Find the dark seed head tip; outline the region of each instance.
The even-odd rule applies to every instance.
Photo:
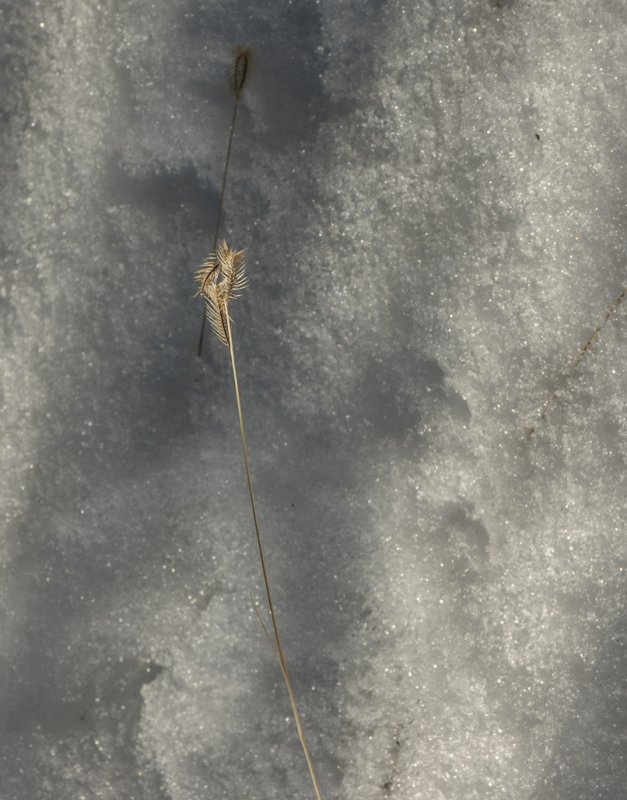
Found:
[[[238,47],[236,49],[232,64],[229,73],[229,80],[233,94],[238,101],[242,92],[246,86],[249,79],[253,59],[252,52],[249,48],[244,48]]]

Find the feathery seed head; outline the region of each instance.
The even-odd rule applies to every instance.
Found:
[[[240,296],[242,290],[246,288],[248,282],[245,269],[245,250],[233,251],[224,240],[218,247],[216,253],[210,254],[196,274],[196,279],[200,285],[198,292],[204,299],[206,316],[217,336],[225,345],[229,346],[229,340],[227,318],[230,323],[229,310],[230,301]]]

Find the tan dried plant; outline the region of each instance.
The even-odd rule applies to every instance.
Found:
[[[246,479],[256,540],[275,647],[280,670],[286,687],[293,715],[315,794],[316,800],[323,800],[310,749],[306,739],[280,636],[272,595],[253,488],[248,447],[241,400],[232,331],[232,321],[230,315],[230,302],[238,297],[247,284],[245,265],[245,250],[233,251],[224,240],[215,252],[208,257],[196,274],[196,279],[200,285],[198,293],[204,300],[204,318],[208,320],[217,337],[229,350],[236,405],[237,409]]]
[[[227,178],[231,157],[232,147],[235,131],[238,110],[241,96],[249,81],[254,58],[251,48],[236,47],[228,73],[228,87],[234,99],[234,103],[220,194],[211,251],[216,252],[227,182]],[[198,357],[202,354],[206,322],[207,318],[203,313],[197,348]]]

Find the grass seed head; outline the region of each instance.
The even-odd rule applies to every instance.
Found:
[[[238,47],[235,52],[234,58],[229,71],[229,84],[232,92],[236,100],[239,100],[241,95],[249,80],[253,59],[252,51],[248,48],[242,48]]]
[[[215,333],[222,343],[229,347],[229,308],[230,301],[238,298],[248,284],[244,250],[236,251],[230,248],[225,240],[218,247],[216,252],[209,255],[196,274],[196,279],[200,285],[198,292],[204,300],[206,317]]]

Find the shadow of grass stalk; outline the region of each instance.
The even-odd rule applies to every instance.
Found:
[[[199,291],[205,303],[205,315],[221,342],[228,347],[237,409],[246,479],[255,533],[273,636],[280,669],[287,691],[300,742],[306,761],[316,798],[322,800],[322,796],[309,746],[306,739],[282,644],[274,606],[260,529],[251,475],[249,454],[242,407],[229,307],[230,301],[238,297],[247,284],[243,251],[232,251],[223,241],[217,251],[210,255],[195,277],[201,285]]]

